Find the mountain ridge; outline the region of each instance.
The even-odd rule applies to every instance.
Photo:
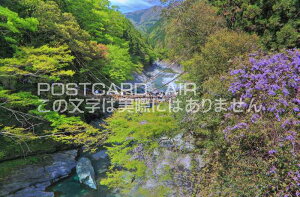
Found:
[[[161,6],[153,6],[153,7],[136,11],[132,12],[125,13],[125,16],[140,30],[144,32],[148,33],[149,30],[161,19],[161,15],[163,7]]]

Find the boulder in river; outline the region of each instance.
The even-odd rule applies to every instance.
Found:
[[[80,183],[82,183],[93,189],[97,189],[97,185],[95,179],[95,174],[94,169],[92,165],[90,160],[88,158],[84,157],[82,157],[78,162],[76,167],[76,171],[79,178]]]

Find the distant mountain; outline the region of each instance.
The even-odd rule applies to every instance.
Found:
[[[150,8],[136,11],[134,12],[126,13],[125,16],[132,21],[133,24],[140,30],[147,33],[160,19],[160,17],[163,7],[159,6],[155,6]]]

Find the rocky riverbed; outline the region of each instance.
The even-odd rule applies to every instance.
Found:
[[[0,189],[0,196],[7,197],[54,197],[54,193],[45,191],[48,186],[55,182],[68,176],[76,165],[76,159],[78,152],[77,150],[69,150],[67,151],[60,152],[53,154],[47,155],[47,161],[44,161],[39,164],[29,165],[24,168],[17,170],[13,172],[1,182]]]
[[[169,197],[188,197],[192,196],[195,187],[194,182],[193,171],[198,171],[206,165],[201,155],[195,152],[195,141],[191,135],[181,133],[172,138],[166,137],[158,138],[159,147],[149,154],[145,154],[143,146],[138,146],[132,154],[133,158],[144,162],[148,169],[145,177],[141,180],[136,180],[136,187],[132,188],[130,196],[138,196],[138,190],[141,188],[150,191],[155,191],[160,189],[158,188],[163,188],[168,191]]]

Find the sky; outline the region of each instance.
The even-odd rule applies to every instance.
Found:
[[[159,0],[110,0],[111,4],[119,7],[119,10],[123,13],[131,12],[134,11],[144,9],[157,5],[159,5]]]

